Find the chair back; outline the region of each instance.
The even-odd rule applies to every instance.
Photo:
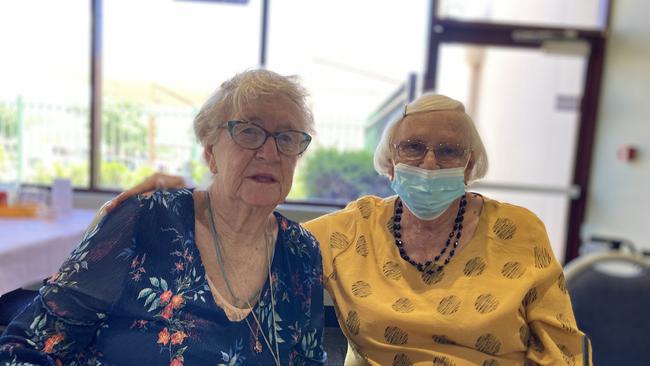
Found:
[[[645,366],[650,365],[650,316],[647,312],[650,308],[650,259],[636,254],[617,251],[603,252],[576,258],[565,267],[566,284],[569,291],[578,327],[588,335],[592,343],[594,365],[604,366],[613,365],[641,365]]]

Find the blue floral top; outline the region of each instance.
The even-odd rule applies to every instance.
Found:
[[[89,228],[80,244],[42,289],[36,300],[14,319],[0,339],[0,365],[184,365],[275,365],[269,349],[258,333],[263,347],[259,354],[252,331],[255,327],[254,314],[261,321],[263,331],[274,349],[277,339],[281,365],[323,365],[325,357],[322,346],[323,312],[322,264],[317,242],[313,236],[299,225],[276,213],[279,231],[271,268],[271,279],[266,281],[259,301],[247,317],[253,329],[245,321],[231,322],[214,301],[194,238],[195,219],[193,194],[188,189],[154,193],[151,197],[132,198]],[[273,286],[276,312],[272,312],[270,285]]]

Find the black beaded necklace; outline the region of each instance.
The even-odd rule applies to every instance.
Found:
[[[465,210],[467,203],[465,194],[461,197],[457,214],[454,221],[454,225],[445,243],[445,245],[437,256],[432,261],[430,260],[423,263],[418,263],[407,255],[404,246],[401,234],[401,218],[403,211],[403,205],[401,199],[397,197],[395,212],[393,219],[393,230],[396,246],[398,247],[400,255],[403,259],[413,265],[418,271],[429,274],[441,271],[450,261],[454,255],[455,251],[458,246],[462,231]],[[433,266],[445,255],[453,239],[453,245],[442,265]]]

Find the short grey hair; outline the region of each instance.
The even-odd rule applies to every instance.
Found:
[[[425,94],[409,104],[405,105],[403,115],[390,122],[385,128],[380,141],[375,151],[374,158],[374,166],[376,171],[381,175],[389,176],[393,168],[391,149],[392,140],[398,125],[406,116],[417,113],[421,113],[435,111],[456,111],[462,114],[469,127],[470,132],[471,156],[474,161],[474,165],[469,175],[468,184],[485,176],[487,172],[488,164],[487,154],[483,143],[472,119],[465,111],[464,105],[458,101],[443,95],[437,94]]]
[[[203,105],[194,119],[193,125],[196,137],[204,147],[213,142],[216,138],[219,125],[235,114],[241,113],[247,104],[255,99],[265,95],[284,95],[297,105],[302,115],[297,127],[311,134],[314,134],[314,122],[312,112],[307,103],[308,92],[300,83],[297,76],[283,76],[272,71],[261,69],[254,69],[239,73],[230,79],[222,83],[219,89],[214,92]]]

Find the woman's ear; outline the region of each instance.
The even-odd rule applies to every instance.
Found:
[[[390,144],[389,142],[389,149],[390,153],[388,161],[389,161],[390,166],[387,172],[390,180],[392,181],[394,178],[394,171],[396,163],[397,158],[397,154],[395,149],[391,142]]]
[[[204,157],[207,163],[212,174],[217,174],[217,169],[216,162],[213,151],[214,145],[207,145],[204,149]]]
[[[388,161],[390,162],[390,166],[387,173],[388,173],[389,179],[392,181],[394,177],[394,162],[392,158]]]
[[[475,164],[474,153],[472,152],[470,156],[470,160],[469,160],[464,172],[464,182],[466,186],[468,183]]]

